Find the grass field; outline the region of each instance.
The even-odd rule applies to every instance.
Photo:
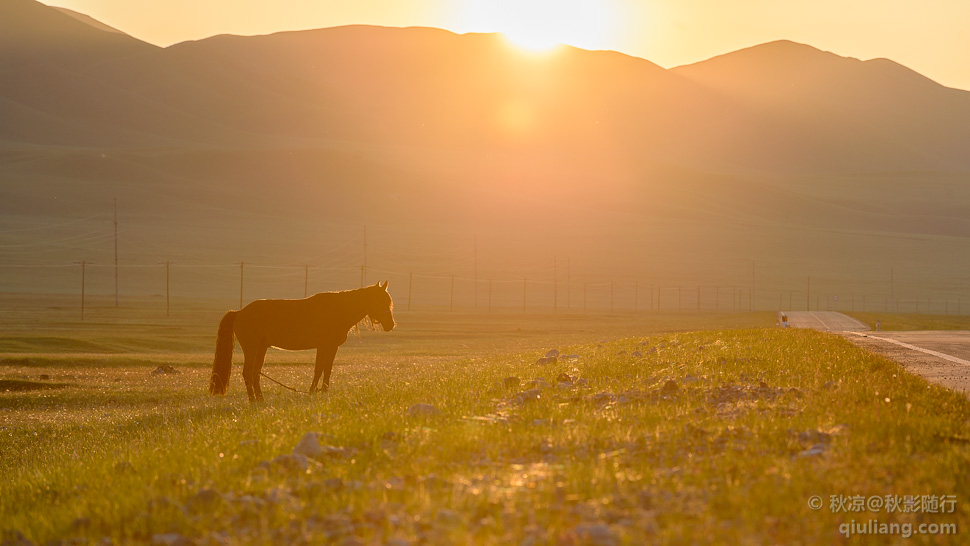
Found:
[[[878,321],[882,330],[893,331],[938,330],[970,330],[970,316],[919,314],[893,313],[874,313],[848,312],[847,314],[869,325],[871,329],[875,330]]]
[[[864,353],[841,338],[816,332],[770,328],[774,314],[542,315],[398,314],[399,329],[387,334],[363,330],[339,351],[330,393],[310,397],[286,391],[264,380],[266,404],[250,408],[237,365],[226,398],[212,398],[205,392],[218,313],[198,312],[168,319],[96,310],[85,322],[67,321],[54,309],[50,313],[8,312],[0,321],[0,526],[9,540],[177,544],[201,543],[478,544],[805,543],[829,543],[845,536],[880,543],[925,529],[949,533],[926,537],[930,542],[957,543],[969,520],[967,470],[970,466],[970,401],[905,373],[895,363]],[[264,371],[286,383],[305,388],[311,376],[312,353],[274,352]],[[860,535],[850,523],[898,524],[895,536]],[[541,366],[536,360],[555,348],[565,355]],[[855,511],[858,502],[901,502],[898,510],[872,504]],[[293,453],[308,432],[316,441]],[[166,365],[178,373],[154,373]]]

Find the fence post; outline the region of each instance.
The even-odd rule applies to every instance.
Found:
[[[554,272],[553,285],[554,313],[558,313],[558,286],[557,257],[554,257]]]
[[[526,306],[527,284],[527,279],[523,278],[523,313],[527,312],[526,311]]]

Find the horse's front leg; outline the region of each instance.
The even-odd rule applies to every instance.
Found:
[[[319,389],[322,391],[327,391],[329,387],[329,383],[332,370],[333,363],[338,346],[334,345],[330,346],[322,346],[317,349],[314,378],[310,387],[309,392],[314,393],[322,373],[323,377],[323,382]]]

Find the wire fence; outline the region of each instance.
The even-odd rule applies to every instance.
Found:
[[[397,311],[424,310],[541,313],[739,312],[757,310],[828,310],[858,312],[889,312],[963,315],[970,312],[970,291],[964,293],[957,282],[924,287],[891,282],[836,278],[772,279],[759,281],[755,271],[747,284],[661,282],[618,275],[619,279],[583,278],[556,270],[525,269],[520,276],[464,275],[444,275],[413,270],[360,266],[271,265],[246,262],[215,264],[195,264],[167,261],[148,264],[107,264],[83,261],[66,264],[0,264],[0,305],[4,294],[20,294],[18,301],[23,302],[26,294],[67,294],[82,313],[85,306],[151,301],[158,310],[169,314],[187,299],[206,299],[228,308],[238,308],[253,300],[265,298],[301,298],[319,292],[349,289],[387,279]]]

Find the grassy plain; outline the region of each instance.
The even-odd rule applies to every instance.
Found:
[[[510,541],[523,544],[762,543],[828,543],[840,538],[839,524],[871,520],[908,524],[955,524],[966,533],[970,453],[970,401],[908,374],[888,360],[862,352],[841,338],[814,332],[770,328],[774,314],[513,315],[398,313],[399,328],[388,334],[363,330],[339,351],[331,392],[313,397],[288,392],[263,380],[268,401],[256,410],[248,405],[237,366],[225,400],[205,394],[217,312],[199,311],[165,319],[132,310],[95,309],[82,324],[57,311],[13,310],[0,319],[0,379],[18,387],[0,393],[0,518],[6,536],[37,541],[76,539],[81,543],[201,543],[484,544]],[[836,511],[831,497],[901,498],[908,494],[943,500],[943,512],[918,511]],[[303,389],[310,380],[312,353],[271,353],[266,372]],[[291,454],[308,431],[324,446],[308,459]],[[572,356],[542,366],[535,362],[552,347]],[[819,511],[808,506],[816,494],[823,501]],[[959,535],[943,535],[938,540],[957,544]],[[425,414],[411,408],[420,403],[434,407]],[[166,364],[179,373],[151,373]]]
[[[941,330],[970,330],[970,316],[899,313],[877,313],[847,312],[846,314],[865,323],[874,331],[878,320],[881,330],[894,331]]]

